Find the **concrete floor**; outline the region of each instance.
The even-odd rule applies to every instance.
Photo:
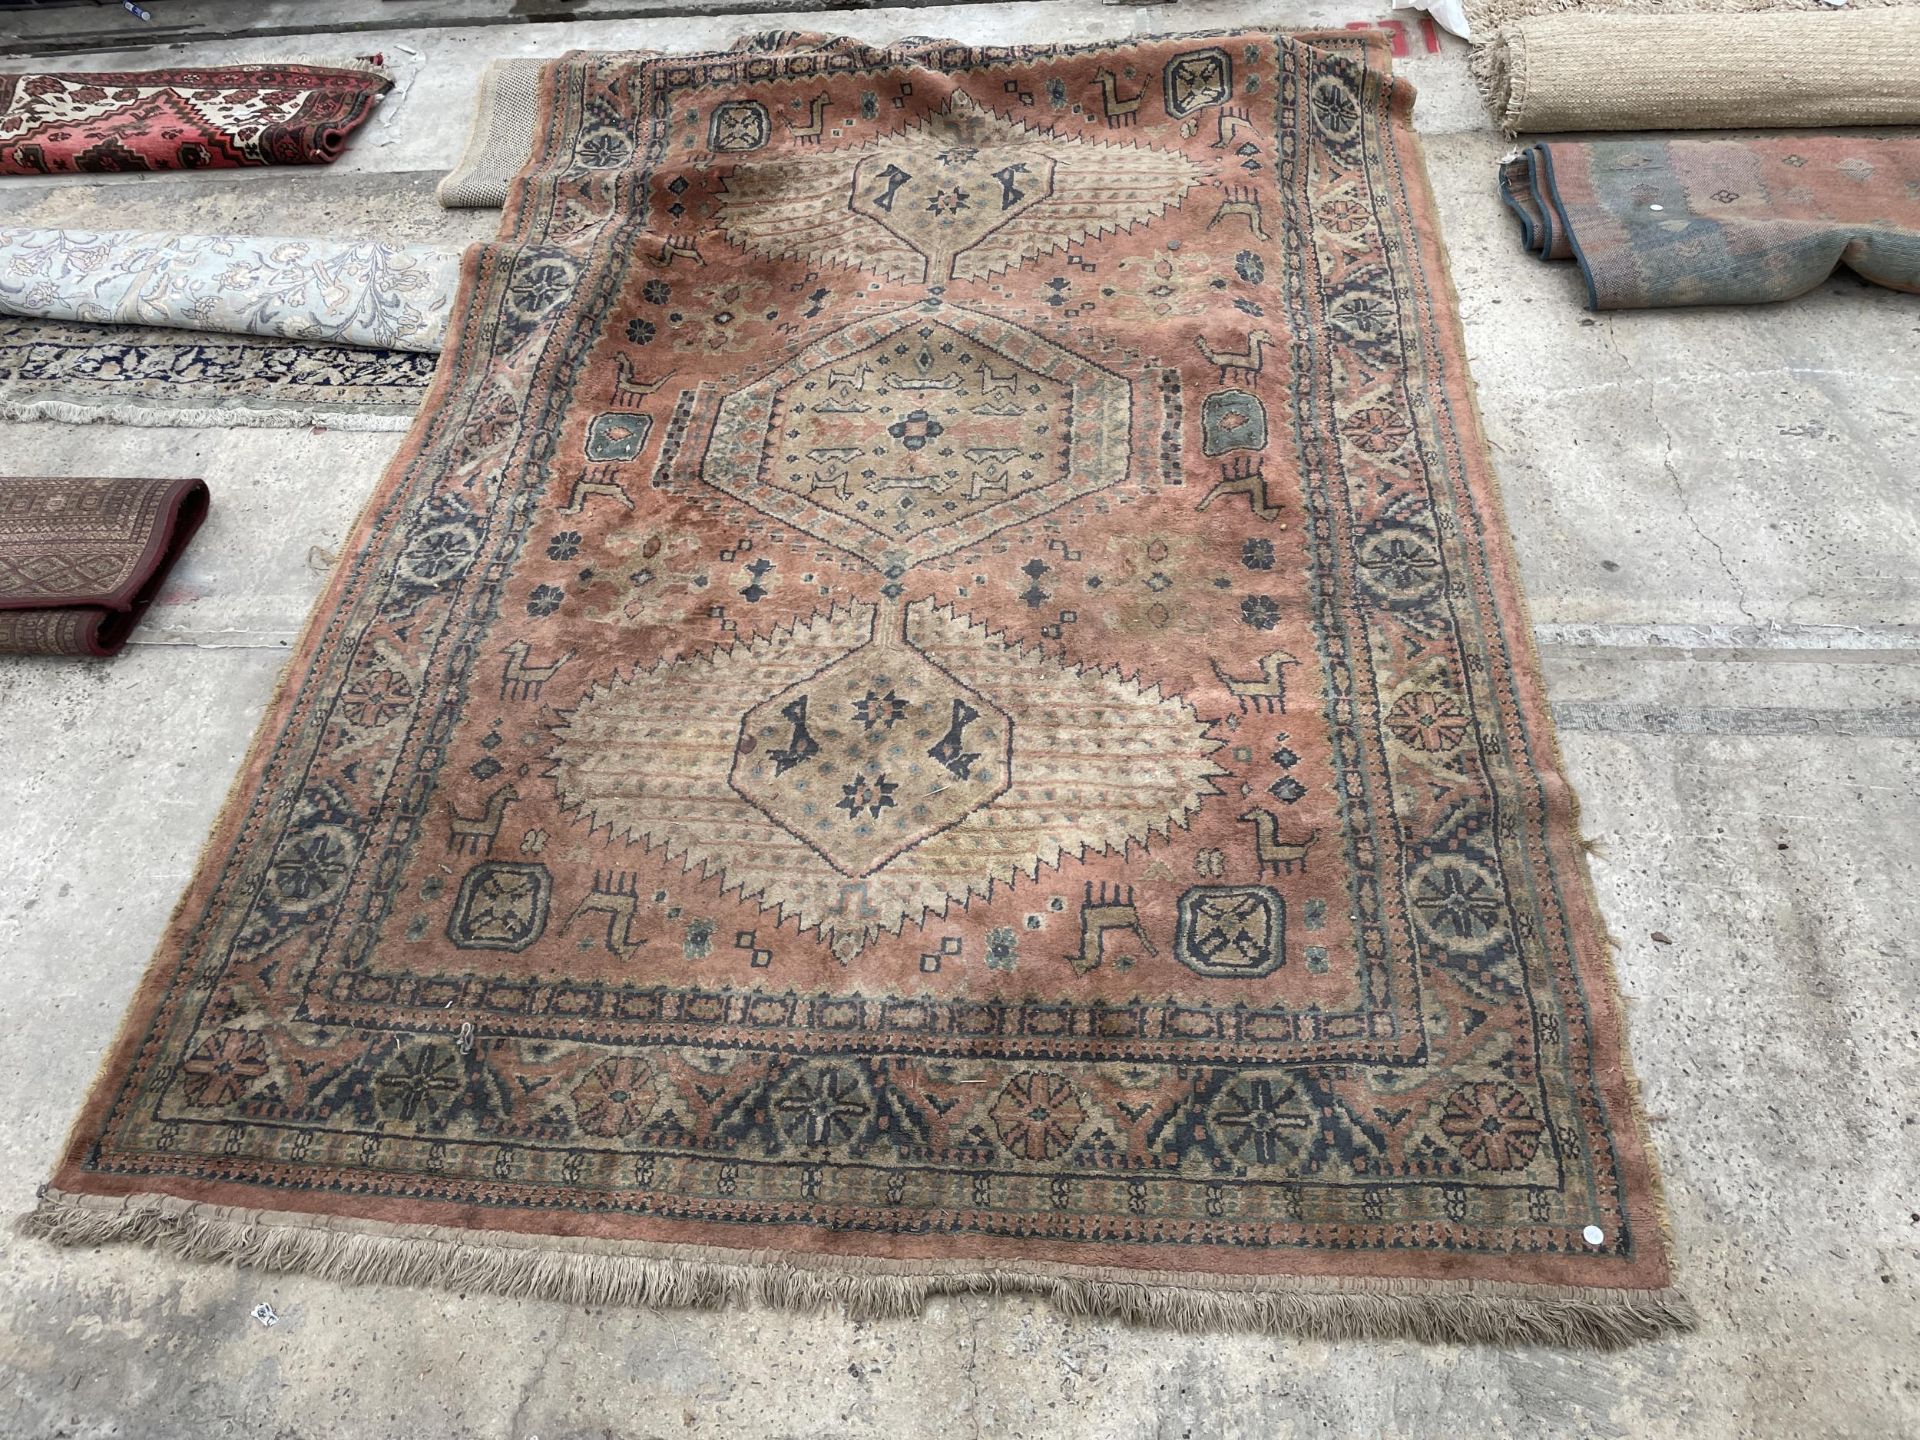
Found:
[[[1612,1355],[1176,1335],[1070,1322],[1032,1301],[939,1302],[920,1320],[854,1326],[834,1315],[600,1311],[189,1266],[132,1249],[71,1253],[0,1235],[0,1434],[10,1437],[627,1436],[1920,1436],[1920,505],[1920,301],[1842,280],[1782,307],[1592,318],[1579,307],[1574,273],[1525,258],[1492,194],[1499,138],[1485,128],[1453,45],[1409,60],[1477,377],[1573,781],[1581,792],[1674,1221],[1680,1277],[1705,1318],[1697,1334]],[[0,425],[0,470],[196,474],[213,486],[216,511],[131,651],[112,665],[0,662],[0,956],[0,1211],[29,1207],[208,829],[335,545],[399,436],[131,428]],[[687,48],[724,43],[744,21],[693,19],[392,32],[376,37],[402,77],[382,115],[329,172],[5,182],[0,217],[25,222],[480,239],[497,217],[435,210],[429,192],[465,134],[474,78],[486,57],[596,46]],[[914,32],[1005,42],[1365,17],[1363,7],[1225,0],[1126,10],[1077,1],[758,19],[886,38]],[[269,41],[62,59],[66,69],[270,56]],[[247,1316],[261,1299],[283,1317],[269,1330]]]

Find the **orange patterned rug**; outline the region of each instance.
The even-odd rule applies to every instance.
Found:
[[[1079,1314],[1322,1333],[1612,1343],[1682,1325],[1612,986],[1498,513],[1404,87],[1362,35],[1253,32],[1016,49],[763,35],[719,55],[572,55],[546,71],[543,131],[494,244],[473,252],[436,392],[363,517],[33,1225],[68,1243],[136,1238],[211,1259],[604,1302],[843,1301],[858,1314],[904,1313],[939,1292],[1038,1291]]]

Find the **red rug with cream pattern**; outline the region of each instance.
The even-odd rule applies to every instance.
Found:
[[[337,157],[392,83],[369,69],[303,65],[239,65],[226,67],[106,73],[0,73],[0,175],[174,170],[328,163]]]
[[[493,244],[475,249],[434,395],[361,519],[34,1224],[68,1243],[136,1238],[207,1258],[600,1301],[842,1303],[864,1315],[906,1312],[936,1293],[1028,1289],[1082,1312],[1167,1323],[1500,1340],[1615,1342],[1682,1325],[1612,986],[1478,426],[1406,89],[1371,38],[1253,32],[1016,49],[766,35],[725,54],[569,57],[545,73],[546,128]]]

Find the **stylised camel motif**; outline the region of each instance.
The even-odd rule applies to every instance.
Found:
[[[614,390],[614,400],[619,403],[631,403],[656,393],[675,372],[670,371],[656,380],[644,381],[637,378],[634,362],[630,356],[623,354],[616,356],[616,370]]]
[[[1217,138],[1208,148],[1223,149],[1229,146],[1243,127],[1251,127],[1251,119],[1247,109],[1236,106],[1222,106],[1216,115]]]
[[[1305,874],[1308,853],[1320,833],[1317,827],[1301,840],[1283,841],[1279,838],[1277,817],[1271,811],[1255,808],[1238,817],[1243,821],[1253,823],[1256,831],[1255,849],[1260,875],[1270,872],[1290,874],[1297,863]]]
[[[532,649],[525,640],[515,640],[500,652],[508,657],[501,674],[501,694],[504,699],[523,700],[538,697],[542,688],[574,655],[575,651],[569,650],[551,662],[543,665],[526,664]]]
[[[979,365],[978,369],[985,398],[990,399],[1001,394],[1010,399],[1015,395],[1019,377],[1019,370],[1011,368],[1004,372],[995,371],[990,362]]]
[[[582,514],[588,500],[596,496],[614,500],[630,511],[634,508],[634,502],[623,486],[611,480],[588,478],[592,472],[584,472],[572,488],[568,504],[560,508],[560,514]]]
[[[818,145],[822,134],[824,113],[830,103],[826,92],[814,96],[810,102],[810,119],[804,124],[793,121],[788,122],[789,133],[801,144]]]
[[[1196,346],[1208,361],[1218,367],[1222,381],[1235,374],[1252,375],[1259,373],[1264,364],[1263,347],[1273,343],[1271,335],[1264,331],[1255,331],[1247,336],[1244,350],[1218,350],[1203,336],[1195,336]]]
[[[1260,659],[1258,677],[1238,678],[1225,673],[1216,659],[1209,662],[1218,679],[1239,702],[1242,710],[1254,709],[1274,713],[1284,713],[1286,705],[1285,667],[1299,664],[1297,658],[1283,650],[1274,650]]]
[[[1109,128],[1134,125],[1144,93],[1144,89],[1129,98],[1119,95],[1117,77],[1111,70],[1103,68],[1095,72],[1095,80],[1100,85],[1105,121]]]
[[[1103,962],[1106,936],[1118,932],[1131,932],[1150,956],[1158,953],[1145,931],[1135,905],[1132,886],[1100,884],[1097,891],[1093,883],[1087,882],[1081,914],[1081,939],[1079,949],[1067,958],[1076,974],[1086,974]]]
[[[607,951],[628,960],[647,940],[633,934],[638,902],[637,876],[633,872],[603,873],[596,871],[591,890],[579,903],[561,927],[561,934],[569,933],[576,922],[589,915],[597,915],[604,918],[606,928],[604,941]]]
[[[488,798],[481,815],[466,816],[448,804],[449,849],[474,854],[490,853],[508,806],[520,799],[514,786],[509,782],[493,792]]]
[[[1267,240],[1268,236],[1264,229],[1261,203],[1256,192],[1248,187],[1228,187],[1225,191],[1226,197],[1206,228],[1210,229],[1222,220],[1231,216],[1245,218],[1252,233],[1258,238]]]
[[[1223,465],[1221,477],[1196,506],[1196,511],[1204,511],[1217,499],[1223,497],[1244,496],[1253,512],[1259,519],[1271,521],[1280,515],[1280,508],[1269,499],[1265,478],[1259,463],[1239,456],[1236,461]]]

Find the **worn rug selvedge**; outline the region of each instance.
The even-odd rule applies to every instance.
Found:
[[[545,128],[494,244],[472,254],[434,397],[363,517],[33,1225],[66,1242],[139,1237],[193,1256],[600,1301],[842,1300],[860,1314],[902,1313],[941,1291],[1034,1290],[1081,1314],[1338,1333],[1611,1342],[1682,1325],[1608,967],[1521,614],[1403,87],[1363,36],[1246,33],[1012,50],[762,36],[731,53],[660,59],[578,54],[547,72]]]

